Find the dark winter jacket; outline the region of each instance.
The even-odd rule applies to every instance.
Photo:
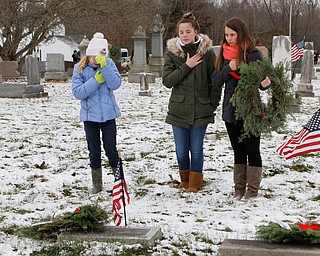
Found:
[[[225,122],[232,123],[236,123],[235,109],[230,101],[230,100],[234,93],[236,87],[239,80],[230,74],[231,70],[230,66],[228,65],[230,61],[225,59],[224,61],[222,69],[218,72],[215,71],[212,76],[212,84],[213,90],[217,90],[225,84],[224,96],[223,103],[222,114],[222,118]],[[247,53],[247,63],[255,61],[262,60],[261,52],[257,50],[252,51]],[[213,101],[220,100],[220,95],[213,96]],[[236,74],[240,75],[237,69]]]
[[[166,123],[185,128],[189,128],[191,124],[196,127],[200,127],[214,122],[214,110],[218,107],[219,101],[215,102],[211,102],[210,95],[210,85],[211,75],[214,70],[215,55],[212,47],[212,43],[209,37],[205,35],[199,35],[202,39],[197,47],[193,45],[182,47],[179,42],[178,37],[168,40],[167,45],[167,52],[165,57],[165,61],[163,69],[163,84],[168,88],[172,88],[171,96],[169,101],[168,112],[166,119]],[[186,60],[187,51],[192,57],[195,53],[199,53],[203,54],[202,62],[193,68],[187,67]]]

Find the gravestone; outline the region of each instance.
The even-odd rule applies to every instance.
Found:
[[[103,232],[88,233],[90,232],[80,233],[70,233],[64,232],[60,234],[58,238],[60,241],[63,240],[89,241],[104,242],[119,242],[123,244],[142,244],[147,246],[151,246],[151,247],[155,245],[155,240],[162,238],[162,233],[160,228],[152,228],[144,227],[146,228],[136,227],[125,227],[107,226],[103,226]]]
[[[42,97],[46,97],[49,95],[48,94],[44,92],[43,84],[41,86],[40,81],[38,67],[38,62],[36,57],[29,55],[27,56],[26,57],[26,68],[27,80],[27,84],[22,84],[24,83],[19,84],[11,83],[0,84],[0,97],[5,98],[27,98]]]
[[[149,71],[149,66],[147,65],[146,54],[146,41],[147,37],[145,32],[142,27],[143,26],[138,26],[138,28],[135,32],[132,38],[134,42],[134,49],[133,64],[128,74],[128,82],[131,83],[139,83],[140,81],[140,75],[141,73],[145,73]],[[155,75],[150,74],[147,78],[149,83],[155,83]]]
[[[139,96],[151,96],[151,92],[149,86],[147,76],[151,74],[149,73],[141,73],[140,76],[140,87]]]
[[[320,246],[312,246],[295,245],[271,244],[266,242],[260,241],[251,240],[229,239],[224,240],[219,248],[219,256],[320,256]]]
[[[311,51],[313,56],[314,56],[314,42],[305,42],[305,50],[309,50]],[[314,65],[314,60],[313,58],[312,65],[312,79],[317,79],[316,72]]]
[[[20,77],[20,73],[18,71],[18,66],[17,62],[13,61],[0,61],[0,73],[3,79],[13,79],[18,78]]]
[[[44,75],[44,78],[47,82],[48,80],[63,81],[67,81],[68,79],[68,75],[66,71],[65,72],[64,56],[63,54],[57,53],[48,53],[47,56],[47,71]]]
[[[262,54],[264,58],[269,58],[269,52],[268,48],[265,48],[267,47],[260,45],[262,46],[256,46],[256,47]]]
[[[311,83],[312,78],[313,66],[313,52],[310,50],[306,50],[302,58],[302,68],[301,73],[300,82],[298,86],[297,94],[303,97],[307,97],[314,96],[313,89],[313,87]]]
[[[281,36],[275,36],[273,37],[272,50],[272,60],[273,66],[277,66],[276,65],[281,63],[288,67],[287,75],[290,79],[291,77],[291,70],[290,72],[291,64],[291,41],[289,37],[287,36],[279,35]]]
[[[216,57],[218,57],[220,50],[221,46],[219,45],[215,45],[217,46],[213,46],[214,54],[215,52]]]
[[[162,23],[161,17],[158,13],[155,17],[153,24],[152,33],[152,42],[151,51],[152,55],[149,61],[149,68],[150,72],[154,73],[158,76],[162,76],[164,62],[163,51],[163,33],[165,29]]]
[[[273,38],[272,51],[272,60],[273,66],[279,65],[282,64],[287,68],[287,78],[291,80],[291,41],[290,37],[281,35],[279,36],[274,36]],[[301,111],[300,110],[300,106],[294,103],[291,108],[291,111],[296,113]],[[292,94],[294,94],[293,87],[292,89]]]

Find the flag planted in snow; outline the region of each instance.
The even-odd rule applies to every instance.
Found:
[[[286,160],[294,157],[299,156],[313,152],[317,152],[320,151],[320,108],[312,117],[308,122],[299,132],[294,135],[287,141],[277,148],[276,151],[280,156],[284,156]]]
[[[130,203],[130,197],[129,195],[124,177],[122,160],[120,157],[119,159],[116,170],[114,175],[115,177],[115,182],[113,187],[112,196],[112,210],[114,217],[114,222],[116,226],[120,226],[122,221],[122,217],[120,213],[120,211],[123,207],[124,211],[124,216],[125,214],[125,206]]]

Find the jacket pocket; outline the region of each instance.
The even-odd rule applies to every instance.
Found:
[[[172,94],[169,101],[169,107],[168,105],[169,111],[169,113],[174,115],[179,116],[184,115],[185,111],[185,103],[183,103],[185,99],[185,96],[181,94]]]
[[[203,116],[208,116],[213,114],[213,106],[212,106],[210,97],[199,97],[198,100],[199,101],[198,106],[198,112],[201,118]]]

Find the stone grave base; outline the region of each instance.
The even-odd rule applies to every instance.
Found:
[[[68,79],[68,74],[69,73],[65,72],[60,71],[62,72],[49,71],[51,72],[46,72],[44,75],[44,77],[45,81],[52,80],[63,81],[67,81]]]
[[[153,228],[143,227],[145,228],[137,227],[124,227],[108,226],[104,226],[103,231],[99,232],[91,233],[61,233],[59,236],[59,240],[65,240],[88,241],[111,242],[119,242],[129,244],[141,244],[149,246],[155,246],[155,240],[162,238],[162,233],[160,228]]]
[[[0,98],[24,98],[43,97],[47,97],[49,93],[45,93],[44,90],[43,85],[37,85],[17,84],[0,84]]]
[[[300,83],[299,85],[298,83],[298,87],[296,93],[297,94],[302,97],[313,97],[314,95],[313,90],[313,86],[312,84]]]
[[[139,91],[139,96],[151,96],[152,94],[150,90],[146,91]]]
[[[320,256],[320,246],[309,246],[287,245],[271,244],[262,241],[248,240],[226,239],[222,243],[219,249],[219,256],[280,256]]]

